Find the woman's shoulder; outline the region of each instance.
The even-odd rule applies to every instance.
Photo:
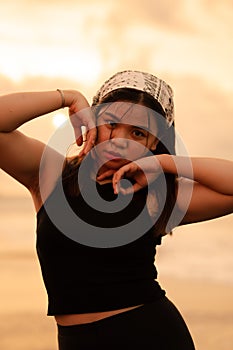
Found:
[[[59,178],[61,178],[64,170],[64,168],[67,162],[67,158],[58,152],[53,150],[54,149],[49,149],[46,154],[43,155],[40,166],[37,179],[35,181],[30,191],[35,207],[37,213],[40,208],[47,199],[53,192],[57,184]]]

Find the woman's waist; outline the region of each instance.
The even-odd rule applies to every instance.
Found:
[[[65,326],[69,326],[73,325],[89,323],[97,321],[111,316],[131,310],[138,307],[142,306],[144,304],[140,304],[138,305],[114,310],[99,312],[94,312],[78,314],[54,315],[55,319],[58,325]]]
[[[139,285],[125,286],[125,284],[98,288],[73,288],[67,288],[59,293],[50,290],[48,301],[48,316],[56,316],[57,322],[62,324],[62,322],[70,322],[74,323],[78,322],[82,323],[87,322],[91,322],[103,316],[106,317],[115,313],[124,311],[134,307],[140,305],[156,300],[165,294],[165,292],[159,285],[157,281],[155,281],[150,285],[141,286]],[[73,321],[75,316],[75,321]]]

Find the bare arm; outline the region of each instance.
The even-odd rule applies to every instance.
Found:
[[[18,127],[27,122],[42,115],[49,113],[58,109],[62,106],[62,100],[60,92],[56,91],[46,91],[44,92],[26,92],[9,94],[0,97],[0,157],[0,164],[1,168],[18,181],[31,190],[35,187],[35,182],[38,181],[38,174],[41,158],[44,148],[44,143],[26,136],[17,130]],[[74,90],[64,90],[64,105],[69,108],[74,113],[89,106],[88,102],[82,94]]]
[[[200,158],[196,157],[190,158],[176,156],[160,155],[156,158],[158,158],[164,172],[174,173],[181,177],[179,181],[178,204],[181,211],[186,212],[181,224],[191,223],[211,219],[232,213],[233,211],[233,162],[228,160],[209,158]],[[190,198],[190,202],[187,202],[187,198]]]
[[[9,132],[13,131],[23,124],[35,118],[54,111],[61,108],[63,102],[59,91],[45,91],[41,92],[26,92],[14,93],[6,95],[0,96],[0,132]],[[64,90],[64,107],[69,107],[76,103],[76,107],[80,110],[89,106],[88,102],[86,100],[82,94],[77,91],[73,90]]]
[[[180,224],[185,224],[212,219],[221,216],[229,214],[233,212],[233,162],[228,160],[209,158],[202,158],[174,156],[164,154],[160,155],[142,158],[128,164],[115,171],[111,170],[99,176],[98,179],[103,181],[106,177],[113,176],[112,180],[115,193],[121,192],[126,194],[139,190],[155,180],[162,173],[171,173],[178,176],[177,206],[179,211],[178,218],[184,217]],[[120,179],[127,177],[134,179],[134,185],[126,190],[120,186]]]

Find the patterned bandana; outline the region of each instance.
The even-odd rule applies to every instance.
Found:
[[[107,80],[102,86],[94,97],[93,102],[94,105],[98,104],[109,92],[116,90],[120,88],[129,88],[138,90],[146,92],[159,102],[165,113],[167,125],[170,127],[174,120],[174,111],[173,92],[170,86],[164,81],[151,74],[143,72],[137,71],[126,70],[126,71],[119,72],[114,75]]]

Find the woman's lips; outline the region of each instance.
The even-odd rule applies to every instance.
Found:
[[[121,154],[115,152],[111,152],[105,151],[104,154],[105,152],[105,157],[109,160],[124,159]]]

